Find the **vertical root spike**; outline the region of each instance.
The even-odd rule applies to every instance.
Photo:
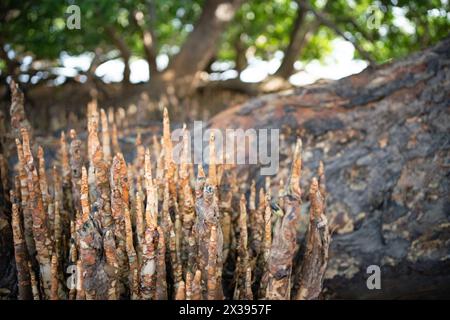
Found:
[[[216,275],[217,267],[217,228],[213,225],[211,228],[208,254],[207,275],[208,273],[207,288],[207,294],[208,300],[216,300],[217,298],[218,283]]]
[[[301,157],[302,147],[302,141],[299,137],[296,144],[294,153],[293,158],[289,180],[287,187],[288,189],[286,193],[292,196],[299,198],[301,197],[300,182],[301,171],[302,161]]]
[[[59,300],[58,293],[58,259],[56,255],[56,254],[52,256],[51,261],[51,291],[50,300]]]
[[[111,144],[110,133],[109,129],[107,116],[105,111],[102,107],[102,109],[100,109],[101,127],[101,135],[103,151],[104,159],[107,163],[111,162],[112,155],[111,152]]]
[[[13,202],[12,207],[12,223],[14,246],[14,250],[16,266],[17,270],[18,290],[18,298],[21,300],[29,300],[33,298],[31,288],[30,272],[29,267],[27,256],[27,251],[25,241],[23,235],[21,224],[19,204]],[[14,200],[15,197],[13,192],[11,192],[11,200]]]
[[[186,300],[186,288],[185,283],[186,282],[182,281],[178,283],[178,287],[176,291],[175,300]]]
[[[202,274],[200,270],[196,270],[192,284],[192,300],[202,300],[201,285]]]

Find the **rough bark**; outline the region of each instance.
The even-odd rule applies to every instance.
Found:
[[[23,281],[24,276],[17,279],[16,264],[14,261],[15,250],[13,243],[13,230],[11,218],[11,213],[9,209],[9,203],[8,205],[2,191],[0,194],[0,288],[2,289],[0,292],[0,299],[14,297],[17,293],[17,285],[16,287],[17,280]],[[0,184],[0,189],[4,188]],[[20,296],[22,297],[22,292],[20,292]]]
[[[20,221],[20,217],[19,206],[17,203],[13,203],[12,206],[13,215],[12,220],[12,224],[14,240],[14,244],[15,258],[17,271],[18,293],[18,299],[23,300],[31,300],[32,296],[31,288],[30,273],[27,262],[28,260],[26,247],[23,235],[22,227]]]
[[[330,240],[330,234],[328,226],[328,222],[325,215],[325,203],[326,199],[324,186],[321,181],[319,186],[318,180],[313,178],[310,188],[309,196],[310,200],[310,220],[306,243],[306,248],[299,276],[300,280],[299,288],[297,292],[296,299],[303,300],[310,300],[318,298],[322,291],[323,277],[325,273],[327,265]],[[318,169],[323,172],[323,166],[319,166],[322,170]]]
[[[24,101],[24,96],[15,81],[11,81],[10,86],[12,100],[10,109],[11,125],[13,130],[14,138],[21,139],[20,128],[26,128],[30,134],[31,139],[33,139],[32,134],[32,129],[30,124],[25,114]]]
[[[300,179],[302,162],[301,155],[302,141],[299,139],[296,144],[290,175],[289,182],[286,186],[283,211],[284,215],[274,227],[274,237],[268,262],[267,271],[264,277],[267,278],[267,287],[266,298],[272,300],[290,300],[291,277],[293,269],[293,259],[298,248],[296,241],[298,234],[302,200],[301,199]]]
[[[302,175],[302,190],[307,188],[306,183],[315,172],[320,159],[324,159],[327,181],[327,216],[333,233],[324,285],[324,296],[336,298],[421,298],[448,297],[450,293],[450,280],[448,252],[450,238],[449,219],[450,205],[448,195],[449,186],[450,130],[450,39],[446,39],[434,47],[401,60],[366,70],[359,74],[336,81],[311,85],[280,94],[265,96],[226,110],[211,120],[210,126],[221,128],[280,128],[287,137],[295,137],[294,131],[301,135],[304,145],[304,171]],[[368,266],[376,264],[381,267],[381,290],[369,290],[366,285]],[[294,138],[280,140],[280,168],[285,168],[286,151]],[[286,177],[286,171],[280,171],[273,181],[273,185]],[[259,186],[264,181],[256,181]]]

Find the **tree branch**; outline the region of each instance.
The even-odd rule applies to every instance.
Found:
[[[136,11],[132,16],[132,20],[134,24],[135,24],[141,35],[145,56],[149,66],[149,72],[151,76],[157,73],[157,68],[156,59],[157,55],[155,47],[155,37],[152,28],[147,29],[144,25],[144,14],[140,11]]]
[[[346,40],[352,43],[355,48],[361,55],[365,59],[371,64],[375,64],[375,60],[371,57],[369,53],[362,48],[355,40],[345,34],[325,13],[318,12],[312,7],[308,1],[303,1],[299,4],[306,9],[311,11],[320,22],[331,29],[337,34],[344,38]]]
[[[309,41],[312,35],[316,32],[320,25],[320,21],[317,19],[306,25],[306,17],[308,13],[308,9],[307,9],[301,5],[304,0],[297,0],[298,6],[298,12],[290,37],[290,42],[284,53],[284,58],[279,68],[275,74],[277,76],[287,79],[291,76],[294,70],[294,64]],[[331,1],[327,1],[321,12],[325,12],[331,3]]]

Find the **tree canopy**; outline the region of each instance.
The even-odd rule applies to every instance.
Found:
[[[32,76],[40,73],[42,80],[51,75],[49,68],[59,66],[61,54],[78,55],[90,52],[94,58],[88,71],[88,76],[94,76],[95,67],[108,60],[120,57],[125,62],[124,81],[129,81],[129,61],[132,57],[143,58],[148,62],[151,79],[171,79],[166,70],[172,70],[177,77],[191,76],[202,71],[211,72],[210,65],[216,61],[227,61],[226,67],[241,72],[247,65],[250,56],[268,60],[280,52],[284,53],[280,68],[275,74],[286,79],[295,72],[293,64],[297,61],[306,62],[326,56],[331,50],[331,41],[336,38],[344,38],[355,46],[355,57],[377,64],[429,46],[448,35],[450,23],[449,2],[445,0],[412,1],[402,0],[273,0],[269,1],[249,0],[130,0],[118,1],[110,0],[88,1],[73,0],[57,1],[50,0],[30,1],[3,0],[0,5],[0,66],[2,78],[6,78],[6,74],[17,76],[21,73],[30,73],[23,81],[29,82]],[[71,30],[65,25],[68,17],[67,8],[72,4],[80,7],[81,28]],[[165,71],[157,67],[156,58],[161,55],[166,55],[170,62]]]

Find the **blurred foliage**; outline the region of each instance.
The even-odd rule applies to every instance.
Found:
[[[105,53],[115,49],[104,27],[112,25],[126,42],[134,56],[143,57],[144,53],[140,28],[133,20],[133,15],[141,11],[145,19],[143,28],[151,29],[155,36],[157,52],[172,55],[176,53],[200,16],[205,0],[120,0],[64,0],[59,1],[49,0],[30,1],[12,0],[2,0],[0,4],[0,38],[3,45],[7,45],[20,57],[31,55],[34,60],[50,60],[55,63],[62,52],[74,55],[95,51],[98,47]],[[408,1],[404,0],[329,0],[330,4],[326,6],[325,14],[330,17],[334,24],[371,54],[378,63],[408,54],[409,52],[429,46],[448,35],[450,23],[449,2],[445,0]],[[222,36],[216,60],[235,60],[238,51],[236,43],[240,44],[240,51],[264,59],[270,59],[278,51],[284,50],[289,44],[291,30],[299,10],[298,0],[248,0],[243,3],[232,22]],[[312,36],[298,58],[303,61],[320,59],[331,50],[331,41],[338,37],[334,31],[324,26],[320,26]],[[72,4],[77,4],[81,9],[81,30],[70,30],[64,26],[68,15],[65,10]],[[318,11],[322,10],[327,0],[310,0],[311,5]],[[309,12],[306,16],[306,24],[311,23],[316,17]]]

